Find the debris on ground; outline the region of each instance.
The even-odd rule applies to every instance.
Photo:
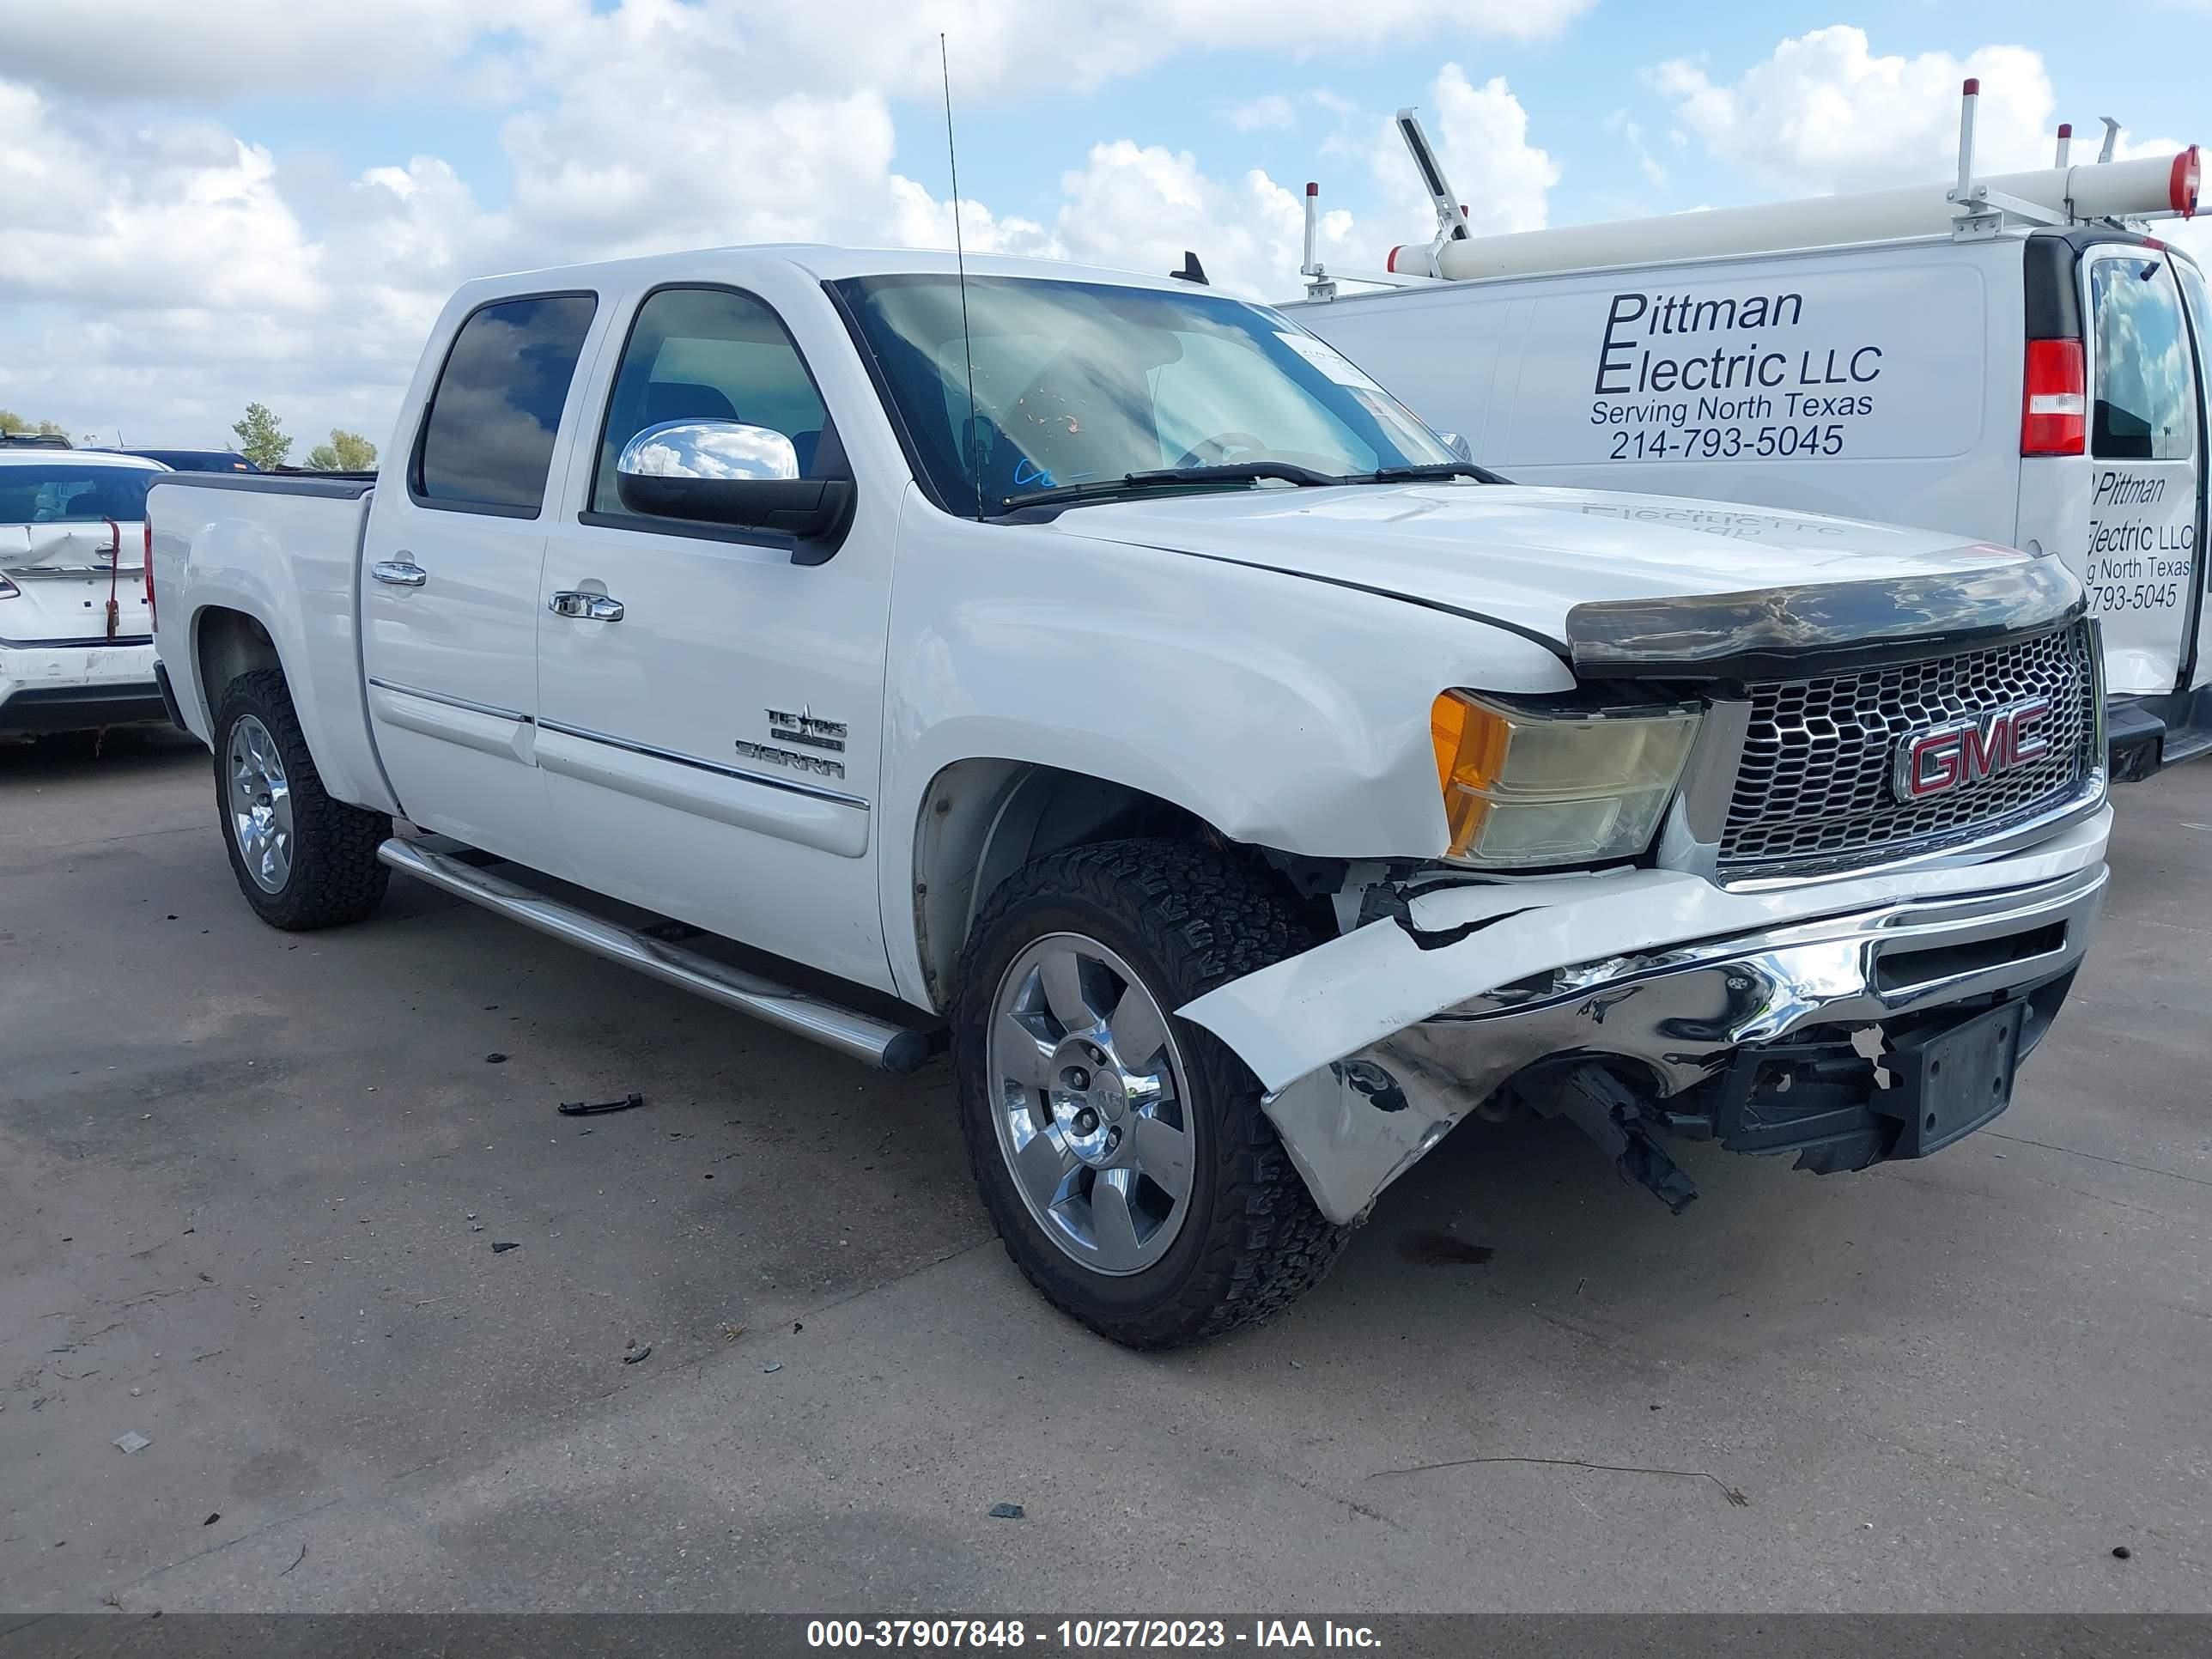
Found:
[[[720,1326],[720,1333],[726,1341],[734,1341],[743,1335],[747,1328],[744,1324],[725,1322]]]
[[[763,1374],[772,1374],[780,1370],[782,1367],[781,1362],[770,1362],[763,1366]]]
[[[491,1246],[492,1253],[500,1254],[520,1248],[519,1242],[495,1242]]]
[[[2114,1559],[2124,1561],[2130,1559],[2132,1552],[2129,1547],[2120,1546],[2112,1549],[2112,1554]]]
[[[505,1063],[508,1057],[506,1054],[499,1052],[494,1052],[486,1054],[484,1058],[487,1063],[495,1064]]]
[[[633,1091],[620,1099],[599,1103],[565,1102],[558,1103],[557,1109],[561,1115],[574,1116],[586,1116],[624,1111],[642,1106],[646,1102],[641,1093]]]
[[[622,1357],[622,1363],[627,1365],[637,1364],[648,1358],[653,1351],[652,1345],[648,1344],[641,1348],[632,1343]]]
[[[1398,1241],[1399,1255],[1406,1261],[1422,1265],[1439,1266],[1481,1265],[1489,1261],[1493,1255],[1492,1247],[1473,1243],[1448,1232],[1425,1229],[1407,1233]]]
[[[221,1512],[211,1512],[201,1524],[204,1527],[214,1525],[221,1520]]]
[[[1022,1504],[1002,1502],[994,1504],[988,1513],[992,1518],[1012,1519],[1024,1518],[1025,1511]]]
[[[127,1431],[113,1439],[112,1443],[126,1455],[133,1454],[146,1448],[152,1443],[149,1438],[135,1431]]]

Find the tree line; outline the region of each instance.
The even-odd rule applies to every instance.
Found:
[[[269,471],[288,465],[295,440],[283,430],[281,421],[265,404],[255,400],[231,428],[238,441],[238,451],[256,466]],[[376,447],[362,434],[340,428],[331,429],[329,441],[312,447],[304,463],[307,469],[319,471],[366,471],[375,469],[378,455]],[[66,428],[50,420],[29,421],[13,411],[0,408],[0,435],[69,436]]]
[[[286,465],[295,441],[283,430],[280,420],[264,403],[250,403],[242,418],[232,427],[241,453],[256,466],[269,471]],[[368,471],[375,469],[378,453],[375,446],[360,434],[333,428],[327,442],[316,445],[308,452],[305,467],[318,471]]]

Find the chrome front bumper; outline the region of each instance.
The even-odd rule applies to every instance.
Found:
[[[1521,976],[1432,1012],[1274,1089],[1265,1105],[1323,1212],[1341,1224],[1363,1217],[1376,1195],[1516,1074],[1542,1060],[1605,1060],[1662,1102],[1713,1078],[1747,1052],[1820,1027],[1875,1030],[1947,1007],[2040,992],[2019,1051],[2039,1039],[2093,933],[2106,884],[2100,823],[2091,863],[2002,891],[1905,895],[1844,912],[1719,937],[1615,954]],[[1450,949],[1481,950],[1480,933]],[[1185,1012],[1207,1024],[1203,1002]]]

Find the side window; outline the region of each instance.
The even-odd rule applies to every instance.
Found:
[[[456,337],[430,401],[410,479],[416,498],[427,505],[469,507],[526,517],[536,517],[542,503],[561,415],[597,301],[590,295],[564,295],[495,302],[471,313]]]
[[[774,312],[756,298],[723,289],[678,288],[649,295],[639,309],[611,389],[590,505],[593,513],[634,518],[619,498],[615,465],[623,447],[640,430],[672,420],[720,420],[769,428],[792,441],[802,477],[817,477],[815,470],[827,422],[826,410],[795,344]]]
[[[2154,460],[2187,458],[2191,452],[2193,392],[2191,362],[2178,294],[2166,261],[2154,252],[2136,258],[2104,258],[2091,264],[2090,285],[2095,343],[2092,452],[2099,459]]]

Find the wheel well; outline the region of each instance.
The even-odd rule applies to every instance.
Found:
[[[225,689],[239,676],[264,669],[283,669],[270,635],[258,621],[241,611],[211,606],[198,614],[195,638],[199,692],[210,720]]]
[[[1039,856],[1074,846],[1139,836],[1226,842],[1212,825],[1172,802],[1125,785],[1030,763],[973,758],[951,765],[937,774],[922,801],[915,836],[913,899],[918,951],[930,1000],[940,1011],[950,1005],[952,974],[975,917],[1006,877]]]

